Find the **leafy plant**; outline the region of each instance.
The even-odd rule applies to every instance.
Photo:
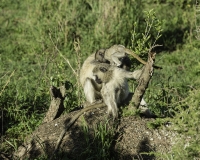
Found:
[[[132,36],[131,40],[132,44],[131,47],[135,53],[139,55],[144,56],[144,54],[149,53],[154,47],[159,46],[156,44],[158,40],[161,36],[162,29],[161,26],[161,21],[158,19],[157,18],[155,14],[155,12],[152,8],[152,10],[146,11],[144,11],[145,15],[145,24],[146,28],[145,28],[144,32],[140,33],[136,33],[136,28],[139,27],[135,21],[134,25],[134,29],[132,32]],[[156,34],[156,36],[153,35]]]

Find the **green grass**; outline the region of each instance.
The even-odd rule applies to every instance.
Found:
[[[193,44],[185,45],[182,50],[178,50],[172,53],[160,53],[157,58],[158,64],[163,66],[163,70],[155,70],[150,86],[147,91],[146,95],[150,102],[149,103],[153,108],[157,110],[160,108],[160,112],[164,114],[168,115],[176,109],[176,105],[188,96],[189,91],[198,89],[200,86],[200,81],[198,76],[199,72],[199,65],[200,67],[199,61],[200,59],[198,55],[199,51],[196,46],[195,40]]]
[[[19,144],[23,141],[24,137],[33,131],[41,122],[49,106],[50,101],[49,90],[50,85],[58,86],[67,81],[71,86],[67,92],[67,97],[65,101],[66,113],[83,102],[84,98],[77,76],[79,72],[81,64],[88,55],[100,48],[105,48],[115,44],[122,44],[128,47],[136,47],[144,32],[146,25],[144,11],[154,9],[156,17],[160,20],[163,31],[162,36],[157,42],[165,46],[159,50],[163,50],[156,56],[156,64],[163,67],[163,70],[155,70],[154,75],[144,97],[148,103],[150,108],[156,115],[171,118],[179,132],[185,131],[185,126],[189,131],[182,133],[186,136],[196,135],[200,132],[195,128],[199,121],[199,108],[198,94],[200,83],[199,75],[200,75],[199,41],[195,40],[194,35],[195,22],[193,7],[192,8],[193,1],[174,1],[168,0],[164,2],[141,1],[139,0],[113,1],[102,0],[98,2],[90,0],[56,1],[50,1],[42,0],[38,1],[30,0],[2,0],[0,4],[0,91],[0,108],[3,115],[1,119],[3,126],[1,133],[2,139],[2,144],[0,150],[6,153],[10,153],[17,148]],[[189,158],[200,157],[198,147],[199,139],[198,135],[192,138],[191,146],[184,150],[184,156]],[[185,142],[176,145],[173,151],[173,158],[179,157]],[[148,42],[152,43],[156,37],[156,33],[154,29],[150,33],[151,36]],[[133,29],[137,35],[133,45],[131,38]],[[158,122],[157,126],[163,122]],[[107,136],[102,132],[103,136]]]
[[[85,150],[84,152],[80,154],[80,159],[95,159],[99,160],[104,159],[112,159],[112,157],[110,151],[111,146],[113,141],[114,133],[115,133],[113,128],[109,126],[109,122],[105,123],[106,124],[101,123],[95,126],[94,133],[92,136],[90,134],[88,130],[89,130],[87,126],[83,126],[84,140],[85,141],[83,141],[86,146]]]

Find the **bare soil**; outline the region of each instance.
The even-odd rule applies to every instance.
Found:
[[[70,159],[81,159],[81,153],[85,152],[88,146],[85,137],[84,126],[87,126],[88,130],[87,137],[89,137],[89,141],[95,143],[94,139],[94,135],[95,129],[98,124],[105,125],[106,123],[109,130],[114,130],[113,141],[110,151],[111,155],[111,159],[128,159],[142,159],[146,160],[160,159],[158,155],[164,153],[170,152],[171,148],[177,139],[177,134],[173,132],[168,130],[166,126],[158,129],[151,129],[147,127],[149,122],[153,122],[156,120],[153,118],[142,118],[138,116],[134,116],[122,117],[117,123],[112,121],[108,121],[105,113],[107,108],[103,108],[101,109],[94,109],[80,117],[70,129],[66,134],[61,143],[59,150],[59,156],[55,159],[61,159],[64,157]],[[24,144],[18,148],[18,150],[13,154],[17,157],[33,159],[43,154],[48,155],[46,156],[51,157],[57,140],[63,128],[68,122],[70,118],[79,111],[75,111],[69,114],[65,114],[58,118],[50,122],[40,125],[31,135],[27,137]]]

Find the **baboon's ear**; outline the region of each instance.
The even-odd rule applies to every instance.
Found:
[[[107,69],[103,67],[100,67],[100,71],[105,73],[106,71],[107,73]]]

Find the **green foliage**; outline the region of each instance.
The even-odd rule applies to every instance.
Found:
[[[151,87],[147,89],[146,94],[145,93],[146,99],[150,100],[149,104],[156,113],[161,116],[173,117],[177,109],[177,105],[187,97],[190,90],[196,89],[200,87],[200,82],[198,77],[198,73],[199,59],[196,55],[200,52],[195,48],[197,42],[193,42],[195,43],[184,46],[184,50],[178,50],[172,54],[166,53],[161,55],[161,58],[158,64],[162,64],[163,70],[155,70],[154,75],[150,84]]]
[[[153,4],[151,0],[147,0],[146,7],[152,9],[150,8],[154,8],[157,18],[161,20],[161,24],[162,24],[161,28],[163,29],[162,33],[162,37],[159,40],[158,44],[163,44],[163,48],[170,51],[174,50],[178,47],[180,47],[182,43],[188,42],[189,39],[191,43],[191,37],[193,37],[193,31],[195,27],[195,23],[194,10],[193,5],[194,7],[195,1],[193,0],[186,0],[188,1],[182,0],[155,0]]]
[[[160,20],[156,18],[155,12],[153,9],[149,11],[144,11],[145,13],[145,23],[146,29],[145,27],[144,33],[136,33],[136,28],[141,26],[136,26],[138,25],[135,21],[134,25],[134,29],[132,32],[132,37],[131,39],[132,43],[131,48],[133,49],[134,53],[138,54],[142,56],[144,56],[144,54],[148,53],[157,45],[156,43],[161,36],[162,28],[161,29],[161,24]]]
[[[129,107],[124,107],[123,105],[122,111],[122,115],[123,117],[134,116],[139,115],[139,110],[135,109],[136,110],[131,110],[127,108]],[[132,105],[134,104],[129,104]]]
[[[147,125],[149,129],[150,128],[153,129],[158,128],[163,125],[166,124],[167,120],[166,119],[158,118],[153,122],[149,122]]]
[[[199,127],[200,119],[200,114],[199,110],[200,102],[199,98],[200,94],[199,89],[197,90],[190,91],[188,97],[182,102],[177,107],[178,111],[176,112],[176,116],[170,121],[174,124],[173,125],[170,130],[175,130],[179,132],[181,135],[181,139],[175,145],[173,148],[172,153],[166,155],[173,158],[170,158],[175,160],[182,159],[196,159],[200,158],[200,150],[199,146],[200,142],[200,125]]]
[[[142,55],[148,51],[150,45],[159,44],[163,45],[166,51],[156,57],[156,63],[164,68],[160,71],[156,70],[147,90],[145,96],[152,111],[159,116],[173,118],[178,131],[184,134],[184,126],[187,128],[186,136],[191,136],[191,145],[184,150],[184,154],[186,158],[198,157],[199,151],[197,146],[199,142],[199,137],[190,135],[196,134],[195,125],[199,120],[197,105],[198,101],[195,90],[200,87],[200,81],[198,77],[200,73],[199,54],[200,43],[194,40],[193,32],[195,19],[193,16],[193,1],[177,0],[152,1],[130,0],[121,1],[109,0],[111,1],[103,0],[99,1],[87,0],[48,1],[44,0],[37,1],[31,0],[1,0],[0,7],[0,69],[0,108],[2,115],[2,126],[3,142],[0,149],[5,152],[10,153],[16,149],[25,136],[35,129],[40,123],[50,103],[49,89],[50,85],[54,85],[58,87],[67,81],[68,89],[66,94],[65,105],[66,111],[68,112],[82,103],[84,99],[78,76],[82,62],[91,53],[100,48],[106,48],[114,44],[122,44],[126,46],[131,46],[136,53]],[[101,157],[109,157],[109,148],[112,141],[112,133],[107,130],[104,125],[100,125],[95,133],[95,139],[91,145],[85,136],[85,140],[88,145],[87,153],[83,153],[85,157],[99,155],[101,152]],[[157,124],[152,127],[157,127],[163,124],[162,120],[157,120]],[[174,149],[174,157],[183,151]],[[95,145],[94,155],[88,154],[92,151],[90,147]],[[177,49],[173,54],[166,52]],[[189,117],[195,117],[193,122]]]
[[[199,50],[195,47],[199,47],[194,40],[194,43],[183,46],[184,50],[178,50],[172,54],[166,54],[162,55],[161,62],[163,65],[164,70],[160,71],[155,71],[152,81],[145,95],[149,100],[149,105],[152,110],[160,117],[167,117],[164,119],[157,119],[152,123],[148,123],[149,127],[155,128],[160,127],[164,124],[169,123],[170,125],[170,129],[181,134],[181,137],[173,148],[171,152],[165,155],[168,159],[195,159],[200,157],[199,142],[200,144],[199,129],[200,115],[199,108],[200,104],[199,99],[199,93],[200,81],[198,76],[199,60]]]
[[[109,124],[107,123],[103,124],[101,123],[96,126],[94,131],[94,135],[89,135],[88,128],[89,127],[85,126],[83,128],[84,134],[84,138],[86,146],[85,151],[81,153],[80,157],[82,158],[80,159],[95,159],[99,160],[104,159],[112,159],[111,153],[110,151],[111,145],[113,141],[114,134],[114,130],[109,128]],[[92,139],[90,138],[93,137]]]

